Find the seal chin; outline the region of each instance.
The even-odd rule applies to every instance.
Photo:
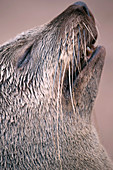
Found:
[[[73,108],[82,116],[84,115],[90,115],[91,112],[94,104],[95,98],[96,98],[100,80],[103,67],[104,63],[105,56],[106,52],[104,47],[102,46],[100,46],[94,47],[94,44],[91,44],[90,47],[87,47],[86,55],[83,59],[86,57],[87,61],[88,62],[86,62],[80,58],[81,69],[79,72],[75,67],[75,70],[73,70],[73,76],[72,73],[72,64],[70,64],[69,68],[67,68],[65,75],[63,87],[63,98],[66,102],[67,106],[67,110],[69,111],[73,110]],[[90,117],[88,116],[89,118],[90,120]]]
[[[96,47],[91,56],[88,60],[88,62],[86,66],[84,66],[84,67],[76,79],[73,86],[73,100],[76,107],[78,107],[78,108],[79,113],[82,117],[83,115],[90,119],[91,115],[90,113],[91,113],[97,94],[100,80],[102,71],[104,65],[104,61],[106,52],[104,47],[103,46],[99,46],[97,47]],[[87,107],[85,107],[86,105],[87,103]]]

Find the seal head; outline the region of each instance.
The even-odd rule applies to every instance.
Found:
[[[105,150],[100,143],[95,129],[91,122],[91,113],[97,93],[102,70],[104,65],[105,51],[104,47],[94,45],[97,38],[97,32],[94,18],[91,12],[85,3],[81,2],[76,2],[49,23],[41,27],[30,30],[18,36],[14,39],[0,47],[0,116],[1,130],[0,151],[1,161],[0,168],[3,169],[81,169],[112,169],[112,166]]]

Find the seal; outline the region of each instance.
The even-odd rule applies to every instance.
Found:
[[[5,44],[0,47],[0,123],[1,127],[0,140],[0,169],[69,169],[107,169],[113,169],[112,164],[105,150],[99,140],[96,130],[93,126],[91,120],[91,113],[97,93],[104,62],[105,54],[105,49],[101,46],[95,46],[97,35],[95,20],[91,12],[85,3],[81,2],[77,2],[70,6],[62,13],[49,23],[41,27],[35,28],[19,35],[14,39]]]

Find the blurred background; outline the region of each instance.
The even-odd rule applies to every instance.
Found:
[[[87,4],[89,8],[90,8],[96,19],[97,26],[99,31],[98,44],[104,45],[106,48],[106,56],[104,68],[100,84],[98,96],[95,103],[93,114],[93,121],[98,131],[100,138],[100,139],[107,151],[112,160],[113,160],[113,54],[112,56],[113,48],[113,0],[84,0]],[[48,22],[63,11],[67,7],[77,1],[75,0],[21,0],[17,1],[13,0],[0,0],[0,44],[1,44],[17,35],[17,34],[22,32],[33,27],[41,25]]]

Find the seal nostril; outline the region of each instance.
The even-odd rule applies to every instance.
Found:
[[[89,11],[87,7],[88,6],[83,6],[83,8],[87,15],[90,16]]]
[[[90,15],[89,10],[87,6],[84,2],[79,1],[73,4],[79,6],[83,7],[84,10],[89,17]]]

